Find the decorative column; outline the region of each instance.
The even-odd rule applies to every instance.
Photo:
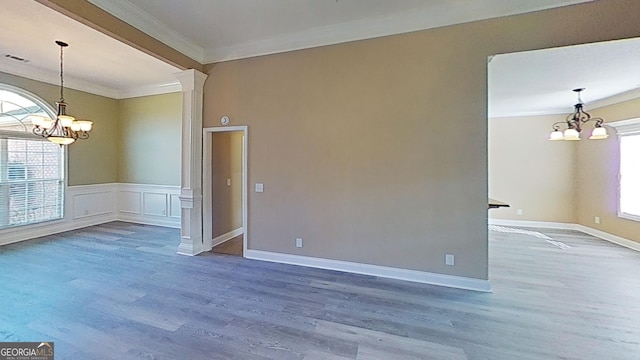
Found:
[[[177,254],[194,256],[204,251],[203,240],[202,178],[202,127],[203,105],[203,88],[207,75],[193,69],[189,69],[175,75],[182,85],[182,139],[181,174],[181,192],[180,196],[181,208],[181,242],[178,248]]]

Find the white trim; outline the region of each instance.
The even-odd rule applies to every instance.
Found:
[[[211,146],[212,136],[214,132],[222,132],[243,131],[242,170],[242,226],[241,230],[244,235],[243,240],[243,254],[247,254],[248,234],[248,161],[248,126],[227,126],[223,127],[211,127],[203,128],[203,188],[202,192],[203,196],[203,237],[205,242],[204,247],[207,252],[215,245],[215,239],[212,239],[212,220],[213,212],[212,207],[213,195],[211,190],[212,186],[211,172],[212,170],[211,164],[212,160]]]
[[[216,246],[221,244],[234,238],[242,234],[243,234],[243,228],[241,227],[216,237],[212,239],[212,246]]]
[[[557,229],[574,230],[578,230],[578,225],[573,223],[548,222],[536,221],[517,220],[501,219],[492,219],[488,219],[488,224],[493,225],[512,226],[521,227],[540,228]]]
[[[0,230],[0,245],[8,244],[77,229],[118,220],[137,223],[176,228],[180,228],[180,216],[170,211],[177,206],[171,202],[179,202],[178,195],[180,191],[180,186],[172,186],[141,184],[116,183],[108,183],[104,184],[97,184],[69,186],[65,190],[64,219]],[[155,215],[145,215],[144,210],[143,197],[145,193],[164,195],[167,201],[164,207],[159,209],[160,212],[164,211],[165,215],[161,216]],[[120,209],[120,194],[126,192],[139,194],[139,203],[136,211],[124,211]]]
[[[640,222],[640,216],[632,214],[630,214],[622,212],[618,209],[617,217],[633,221]]]
[[[632,249],[640,252],[640,243],[621,237],[582,225],[577,225],[577,230],[585,233],[602,239],[612,243]]]
[[[623,138],[631,137],[635,138],[640,136],[640,117],[631,119],[614,122],[609,125],[615,129],[618,137],[617,157],[618,161],[617,192],[616,191],[617,209],[617,217],[633,221],[640,221],[640,215],[623,212],[621,208],[622,198],[622,161],[623,157],[622,150],[622,146]]]
[[[117,219],[123,221],[176,228],[180,228],[180,216],[172,213],[171,209],[177,205],[172,203],[179,200],[180,190],[180,186],[142,184],[126,183],[117,183]],[[165,197],[164,205],[151,209],[147,204],[145,195],[159,195]],[[128,209],[123,207],[122,195],[129,194],[135,198],[135,209]]]
[[[107,12],[141,31],[154,38],[162,42],[185,55],[202,64],[204,59],[203,55],[204,51],[202,47],[165,25],[157,19],[143,10],[131,3],[126,1],[106,0],[87,0]]]
[[[136,88],[124,89],[118,92],[118,96],[117,99],[124,99],[147,96],[159,95],[164,94],[181,92],[181,84],[178,82],[171,82],[173,83],[156,84],[139,87]]]
[[[531,4],[515,9],[507,2],[503,5],[461,7],[453,14],[446,4],[426,7],[323,26],[319,26],[279,36],[220,47],[204,48],[165,25],[147,12],[127,1],[109,0],[88,0],[93,4],[167,45],[203,64],[296,50],[397,34],[516,14],[581,3],[589,0],[565,0],[549,4]]]
[[[179,196],[181,212],[180,242],[177,253],[192,256],[208,250],[205,246],[205,240],[203,232],[202,184],[203,150],[202,144],[203,90],[207,75],[194,69],[188,69],[174,75],[181,84],[182,104],[181,129],[181,187]]]
[[[245,257],[250,259],[295,265],[354,273],[421,283],[476,291],[485,292],[491,292],[489,280],[478,279],[405,269],[359,263],[312,257],[303,256],[255,250],[245,250]]]
[[[629,119],[613,122],[609,122],[605,124],[615,129],[618,135],[629,135],[634,134],[640,132],[640,118],[632,118],[634,119]]]
[[[531,221],[505,220],[504,219],[489,219],[489,225],[496,225],[538,228],[573,230],[582,232],[599,238],[606,241],[622,246],[638,251],[640,251],[640,243],[635,241],[631,240],[596,229],[591,228],[580,224],[568,223],[545,222]]]
[[[59,86],[60,77],[57,72],[43,69],[15,61],[10,63],[0,61],[0,71],[13,75],[50,84]],[[100,85],[95,82],[85,80],[65,74],[64,79],[64,87],[114,99],[118,98],[118,90],[113,88]]]
[[[123,99],[179,92],[181,91],[181,84],[172,82],[168,83],[152,84],[133,88],[119,89],[103,86],[96,83],[71,76],[65,75],[65,88],[68,88],[96,95],[114,99]],[[59,86],[59,74],[55,72],[29,66],[19,63],[6,63],[0,60],[0,71],[8,74]]]
[[[640,89],[636,88],[601,99],[593,101],[588,104],[590,109],[594,110],[603,107],[618,104],[627,101],[634,100],[640,98]],[[609,123],[605,123],[605,125],[609,125]]]

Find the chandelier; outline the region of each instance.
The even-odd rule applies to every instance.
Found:
[[[69,45],[61,41],[54,41],[60,48],[60,99],[56,102],[57,110],[57,115],[55,120],[42,116],[32,116],[33,133],[47,139],[52,142],[61,145],[68,145],[79,139],[85,139],[89,137],[89,131],[91,131],[93,122],[86,120],[77,120],[72,116],[66,115],[66,108],[67,104],[64,99],[63,49]]]
[[[578,88],[572,90],[578,94],[578,103],[574,105],[574,112],[568,115],[565,121],[557,122],[553,124],[553,130],[550,135],[549,140],[580,140],[580,134],[583,129],[583,125],[590,121],[594,121],[595,123],[589,139],[606,139],[608,135],[606,130],[603,126],[604,120],[601,118],[592,118],[590,114],[583,110],[584,104],[579,94],[586,89],[582,88]],[[561,124],[567,128],[563,131],[561,131]]]

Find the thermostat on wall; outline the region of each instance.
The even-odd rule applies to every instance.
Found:
[[[225,115],[224,117],[223,115],[220,121],[222,125],[228,125],[230,121],[229,117]]]

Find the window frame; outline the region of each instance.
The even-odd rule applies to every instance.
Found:
[[[615,129],[617,133],[618,166],[617,187],[617,217],[629,220],[640,222],[640,215],[626,213],[621,210],[622,190],[622,169],[621,162],[622,154],[621,141],[622,137],[636,135],[640,135],[640,118],[634,118],[630,119],[609,123],[607,125]]]
[[[12,232],[45,226],[66,221],[67,207],[68,177],[68,152],[65,146],[61,148],[62,170],[62,175],[61,214],[60,218],[46,220],[34,223],[22,224],[8,227],[0,229],[0,235],[4,233]],[[22,88],[5,83],[0,83],[0,90],[12,92],[29,100],[40,107],[50,118],[55,118],[56,114],[55,110],[49,103],[30,91]],[[34,140],[42,140],[42,138],[30,132],[12,131],[4,131],[0,130],[0,134],[4,137],[17,139]]]

